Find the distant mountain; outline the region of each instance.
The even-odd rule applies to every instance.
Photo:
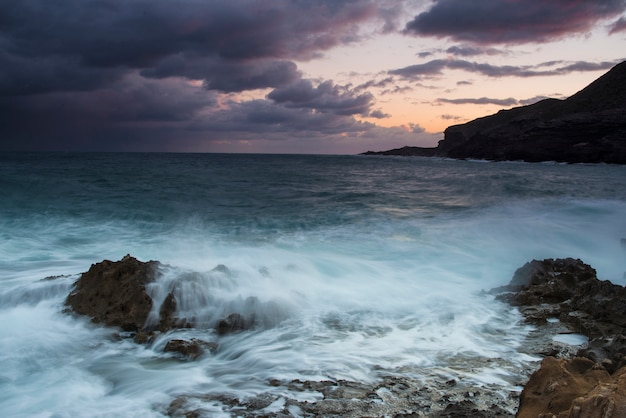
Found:
[[[389,151],[375,152],[368,151],[365,155],[398,155],[435,156],[461,159],[518,160],[531,162],[552,161],[575,163],[604,163],[626,164],[626,61],[616,66],[582,90],[565,100],[547,99],[534,104],[500,111],[493,115],[476,119],[467,123],[448,127],[444,133],[444,139],[434,148],[406,147]]]

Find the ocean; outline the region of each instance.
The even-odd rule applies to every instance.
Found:
[[[451,382],[466,388],[480,388],[513,404],[530,372],[540,359],[523,351],[524,341],[531,330],[516,310],[481,291],[507,284],[516,269],[532,259],[575,257],[595,267],[599,278],[625,284],[626,250],[619,241],[626,237],[626,166],[540,163],[461,161],[444,159],[354,156],[121,153],[0,153],[0,410],[5,417],[157,417],[195,412],[196,416],[309,416],[303,406],[319,402],[324,395],[311,384],[294,389],[297,382],[350,382],[371,386],[390,376],[440,388]],[[64,301],[80,274],[104,259],[119,260],[128,253],[142,261],[157,260],[169,267],[157,287],[176,277],[194,277],[180,309],[197,319],[197,328],[171,331],[144,345],[65,310]],[[191,362],[162,349],[173,338],[196,338],[215,343],[216,349]],[[233,312],[251,313],[263,320],[251,330],[217,336],[215,322]],[[372,405],[386,402],[381,387],[372,396]]]

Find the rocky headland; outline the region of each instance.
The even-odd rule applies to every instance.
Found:
[[[571,163],[601,163],[626,164],[626,62],[622,62],[579,92],[565,100],[546,99],[533,104],[500,111],[496,114],[476,119],[467,123],[448,127],[444,132],[444,137],[435,148],[409,147],[377,152],[369,151],[363,155],[387,155],[441,157],[459,159],[478,159],[498,161],[509,160],[532,162],[551,161]]]
[[[598,279],[594,268],[576,259],[532,260],[518,269],[508,285],[485,292],[485,296],[516,306],[533,329],[521,351],[544,359],[538,369],[524,371],[517,385],[525,387],[520,395],[505,396],[487,387],[473,387],[461,379],[413,379],[397,373],[383,374],[375,384],[347,381],[326,381],[274,380],[267,382],[268,387],[280,387],[289,392],[316,392],[320,397],[314,402],[286,398],[282,411],[269,414],[264,411],[279,400],[276,395],[265,393],[249,399],[241,399],[235,395],[186,394],[173,400],[166,411],[171,416],[205,416],[198,403],[218,401],[245,417],[270,416],[293,416],[289,411],[298,411],[299,416],[352,417],[472,417],[613,418],[626,416],[626,288]],[[133,338],[138,344],[149,344],[160,334],[172,333],[170,339],[161,351],[177,356],[183,361],[192,361],[219,350],[220,335],[236,332],[246,332],[260,324],[255,318],[239,312],[231,312],[215,322],[206,334],[206,339],[175,337],[177,329],[194,326],[192,319],[178,316],[176,284],[162,301],[157,304],[149,288],[165,267],[157,261],[142,262],[129,255],[116,262],[106,260],[94,265],[78,279],[66,300],[67,311],[90,317],[93,322],[119,329],[119,338]],[[573,336],[588,341],[579,345],[561,344],[559,338]],[[478,359],[481,367],[498,367],[500,359]],[[218,266],[221,274],[226,267]]]

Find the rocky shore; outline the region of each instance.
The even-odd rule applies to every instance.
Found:
[[[598,279],[594,269],[580,260],[570,259],[532,260],[516,271],[509,285],[488,291],[483,295],[518,307],[526,321],[534,327],[521,351],[544,359],[537,370],[518,370],[519,380],[511,383],[523,388],[522,393],[505,393],[489,386],[475,387],[459,378],[446,378],[433,371],[432,379],[410,378],[407,370],[383,371],[375,383],[334,380],[325,381],[271,380],[266,385],[294,394],[315,394],[315,400],[281,396],[268,392],[245,400],[233,395],[186,394],[173,400],[165,413],[171,416],[199,417],[208,415],[199,405],[203,402],[219,402],[243,417],[271,416],[276,417],[304,416],[347,417],[508,417],[609,418],[626,416],[626,288]],[[89,316],[94,322],[119,329],[119,338],[133,338],[137,344],[150,344],[160,335],[194,325],[191,318],[178,317],[176,284],[158,306],[151,294],[150,287],[165,266],[156,261],[142,262],[128,255],[119,261],[103,261],[94,265],[78,279],[66,300],[67,312]],[[161,349],[185,361],[192,361],[219,350],[219,336],[235,332],[246,332],[260,324],[256,319],[237,312],[232,312],[217,321],[204,339],[187,339],[171,338]],[[476,359],[477,364],[466,367],[502,367],[502,359]],[[588,342],[579,346],[561,343],[567,337],[583,339]]]

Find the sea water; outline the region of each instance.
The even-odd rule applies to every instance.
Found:
[[[626,166],[499,163],[420,158],[345,156],[166,154],[57,154],[0,154],[0,410],[3,416],[55,417],[92,416],[164,416],[172,400],[190,393],[209,416],[238,414],[219,402],[220,395],[243,399],[268,392],[280,397],[274,409],[291,396],[315,403],[320,393],[291,393],[284,387],[269,382],[340,380],[371,383],[384,374],[422,378],[459,379],[477,387],[488,385],[505,391],[519,391],[519,369],[538,360],[519,350],[528,330],[516,310],[480,292],[507,283],[516,269],[531,259],[574,257],[594,266],[600,278],[625,284],[626,251],[619,243],[626,235]],[[65,311],[64,301],[80,274],[104,259],[119,260],[128,253],[143,261],[158,260],[164,265],[160,279],[148,289],[157,301],[174,281],[184,279],[179,296],[179,314],[194,320],[197,327],[164,334],[142,346],[112,330]],[[217,349],[193,361],[182,361],[162,348],[172,338],[196,338],[217,343]],[[220,336],[212,329],[218,320],[235,311],[261,319],[252,330]]]

